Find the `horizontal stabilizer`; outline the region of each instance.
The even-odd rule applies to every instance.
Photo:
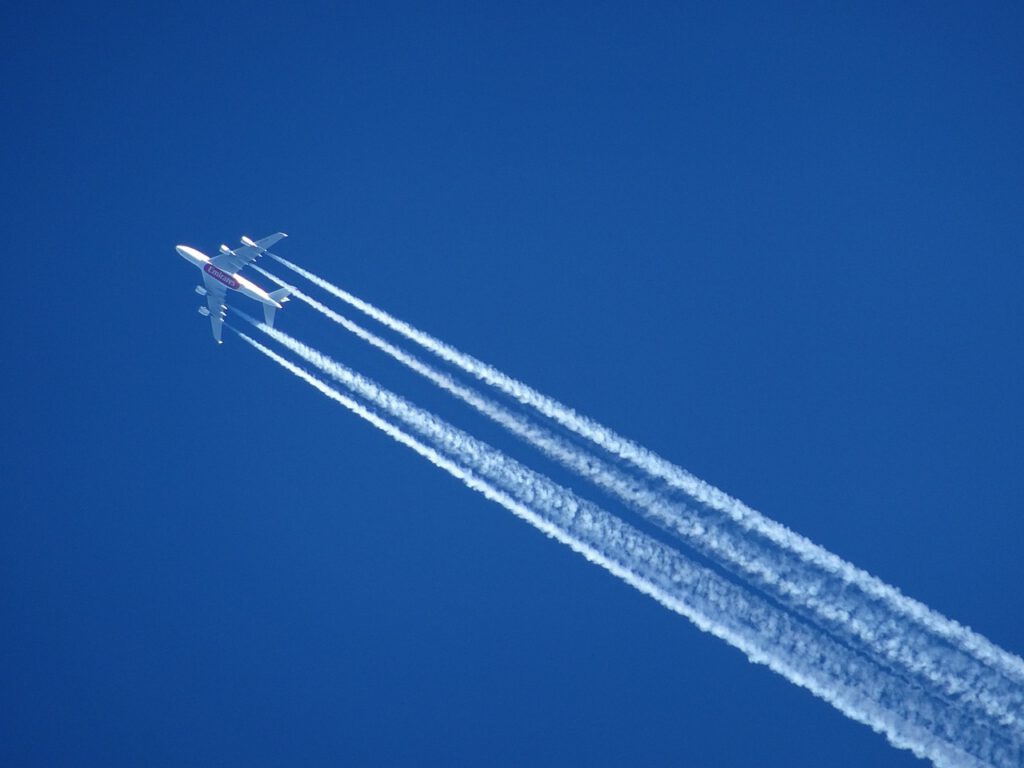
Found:
[[[288,288],[281,288],[269,293],[270,298],[280,304],[288,301],[290,296],[291,290]]]
[[[269,297],[280,305],[289,300],[290,290],[286,288],[281,288],[270,293]],[[275,313],[277,308],[267,303],[263,304],[264,316],[266,325],[273,327]]]

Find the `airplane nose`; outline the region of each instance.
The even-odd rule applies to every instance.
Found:
[[[208,258],[200,252],[189,246],[181,245],[177,245],[176,250],[180,256],[181,256],[191,263],[196,265],[200,265],[208,261]]]

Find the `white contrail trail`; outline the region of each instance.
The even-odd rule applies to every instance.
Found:
[[[994,718],[999,725],[1015,731],[1018,739],[1024,738],[1014,712],[1018,705],[1018,690],[984,668],[979,670],[977,662],[951,649],[945,649],[868,605],[852,600],[835,590],[819,596],[815,592],[828,586],[816,583],[800,584],[802,576],[789,570],[781,578],[771,570],[775,564],[766,558],[769,553],[748,547],[744,550],[742,537],[729,538],[698,520],[691,523],[693,539],[703,553],[729,558],[744,568],[757,569],[767,577],[762,586],[773,592],[786,578],[791,580],[789,588],[780,592],[783,598],[799,595],[823,619],[825,628],[844,636],[868,643],[867,651],[924,678],[939,694],[952,698],[969,710],[979,710],[974,717]],[[448,449],[456,451],[479,443],[469,436],[457,432],[433,415],[418,408],[372,381],[286,334],[263,324],[243,312],[237,312],[240,316],[295,353],[353,391]],[[556,497],[567,492],[545,478],[504,469],[512,464],[512,460],[503,456],[499,462],[484,448],[478,448],[476,453],[489,453],[489,466],[502,466],[493,479],[509,489],[530,488],[530,496]],[[829,609],[829,601],[834,601],[836,608]],[[658,511],[664,517],[670,513]]]
[[[1020,746],[965,718],[956,709],[883,670],[708,569],[693,564],[678,553],[596,507],[576,499],[565,488],[563,496],[550,496],[543,488],[534,494],[521,485],[514,486],[518,499],[488,482],[480,474],[522,473],[524,478],[532,475],[509,458],[435,419],[428,431],[447,427],[452,434],[440,436],[459,457],[458,461],[445,456],[242,333],[238,333],[246,342],[333,400],[479,492],[677,613],[743,651],[752,662],[764,664],[793,682],[809,689],[844,713],[882,733],[894,744],[942,766],[1015,766],[1021,755]],[[391,394],[380,388],[383,397]]]
[[[474,466],[485,466],[492,479],[513,492],[522,492],[525,488],[529,499],[564,499],[570,492],[527,470],[503,455],[498,455],[491,449],[450,427],[431,414],[415,407],[402,398],[387,391],[374,382],[332,360],[327,356],[281,332],[261,324],[243,313],[238,313],[270,336],[353,391],[407,424],[450,451],[459,453],[460,459]],[[987,694],[979,683],[979,691],[969,689],[969,685],[953,676],[954,690],[940,688],[937,693],[958,694],[965,690],[970,696],[960,696],[960,703],[969,708],[976,706],[976,698],[986,703],[994,699],[997,706],[1000,702],[991,694]],[[897,645],[906,639],[897,637],[889,642]],[[586,503],[574,498],[569,503],[577,505]],[[947,668],[937,666],[938,673],[948,672]],[[953,665],[954,660],[944,659],[947,664]],[[949,668],[959,671],[955,665]]]
[[[729,516],[734,522],[827,571],[873,598],[885,602],[892,610],[902,614],[1020,683],[1024,683],[1024,660],[993,643],[982,635],[941,614],[777,522],[770,519],[658,455],[487,364],[443,342],[281,257],[270,254],[279,263],[441,358],[546,416],[612,454],[688,495],[696,501]]]
[[[743,576],[754,579],[756,585],[806,614],[829,630],[844,636],[847,641],[866,644],[868,652],[923,678],[942,692],[1004,725],[1023,731],[1018,713],[1021,708],[1021,690],[979,664],[974,659],[917,629],[915,625],[892,615],[885,607],[845,592],[843,584],[814,569],[809,569],[789,554],[749,540],[741,532],[730,530],[686,507],[644,487],[610,465],[476,392],[339,314],[263,269],[258,269],[264,276],[292,290],[293,295],[362,339],[373,345],[535,446],[550,457],[604,489],[647,518],[674,533],[702,553]],[[242,313],[248,321],[337,379],[337,372],[324,358],[280,331],[268,328]],[[346,386],[359,375],[349,373]]]

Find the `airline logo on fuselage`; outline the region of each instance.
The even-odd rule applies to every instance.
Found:
[[[206,263],[202,269],[213,278],[230,288],[238,290],[240,284],[235,278],[212,264]]]

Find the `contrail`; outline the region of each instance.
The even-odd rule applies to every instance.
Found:
[[[1020,732],[1021,691],[968,656],[923,632],[875,603],[845,592],[842,583],[794,559],[787,553],[757,543],[690,508],[650,490],[603,461],[485,397],[365,329],[259,267],[264,276],[291,289],[294,296],[533,445],[553,459],[591,481],[655,523],[672,532],[706,556],[745,577],[832,632],[843,635],[846,641],[866,645],[865,651],[921,677],[947,695]],[[256,322],[242,313],[250,322],[329,374],[336,375],[318,354],[314,355],[286,335]]]
[[[615,456],[690,496],[695,501],[709,508],[723,513],[743,529],[757,534],[824,570],[873,599],[884,602],[891,610],[912,620],[1019,683],[1024,683],[1024,660],[998,646],[980,634],[941,614],[777,522],[772,520],[674,464],[608,428],[473,357],[464,353],[281,257],[269,254],[278,262],[338,298],[469,374],[549,418]]]
[[[481,475],[511,473],[526,479],[536,475],[494,449],[467,436],[433,416],[427,430],[450,430],[439,436],[459,460],[442,454],[242,333],[235,331],[250,345],[328,397],[490,499],[697,625],[743,651],[752,662],[764,664],[793,682],[807,688],[849,716],[884,734],[896,746],[906,748],[940,766],[1016,766],[1021,756],[1020,746],[977,724],[947,703],[884,671],[862,657],[709,570],[687,560],[682,555],[569,492],[544,478],[534,498],[523,484],[502,491]],[[388,398],[392,394],[379,387],[379,395]]]
[[[853,604],[845,607],[842,592],[817,597],[813,594],[815,586],[793,584],[791,592],[812,596],[811,605],[828,615],[828,629],[850,639],[849,635],[869,641],[867,651],[888,661],[900,664],[910,672],[924,677],[937,693],[956,700],[969,711],[980,710],[974,717],[995,718],[998,725],[1016,731],[1017,721],[1012,714],[1017,690],[998,685],[1001,681],[976,670],[976,662],[950,649],[942,649],[868,606]],[[459,454],[461,460],[473,466],[484,456],[489,477],[511,492],[528,491],[528,499],[561,499],[571,492],[534,473],[426,412],[311,347],[278,330],[272,328],[239,311],[241,317],[348,388],[451,452]],[[749,561],[760,558],[759,568],[770,576],[772,564],[755,549],[734,552],[741,539],[730,542],[698,523],[695,541],[705,552],[707,541],[714,540],[718,553],[725,552],[732,557]],[[826,613],[829,598],[839,605],[832,613]],[[1013,738],[1021,739],[1019,731]],[[573,499],[572,504],[584,503]]]

